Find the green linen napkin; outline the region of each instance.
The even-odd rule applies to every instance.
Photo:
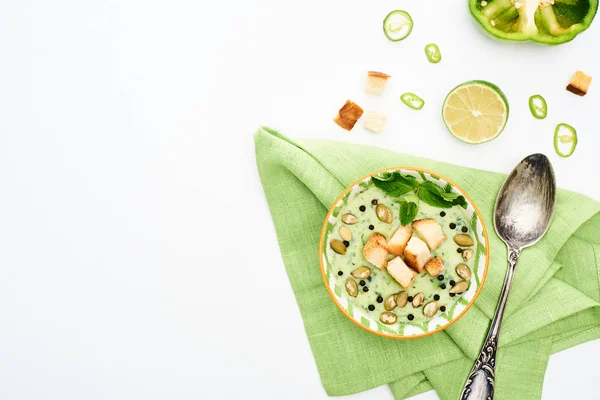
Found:
[[[256,155],[259,173],[273,219],[283,259],[303,320],[324,388],[329,395],[349,395],[388,383],[396,399],[406,398],[433,389],[443,399],[456,399],[479,351],[497,303],[507,267],[505,244],[494,235],[492,215],[496,196],[506,175],[467,168],[366,146],[319,140],[291,140],[270,128],[260,128],[255,135]],[[474,306],[456,323],[444,331],[427,337],[409,340],[382,338],[357,327],[340,312],[331,300],[321,278],[318,254],[320,231],[327,211],[342,190],[354,181],[372,171],[395,166],[412,166],[436,171],[458,183],[473,199],[479,208],[489,230],[491,257],[486,283]],[[551,228],[540,242],[522,253],[507,307],[500,338],[496,382],[496,399],[539,399],[541,395],[544,374],[550,354],[584,342],[600,337],[600,203],[579,194],[559,189],[556,210]]]

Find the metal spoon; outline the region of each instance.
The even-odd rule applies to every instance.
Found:
[[[498,305],[481,352],[465,384],[460,399],[465,400],[493,399],[496,357],[500,327],[508,296],[521,250],[534,244],[541,239],[548,229],[554,212],[556,197],[556,185],[554,172],[551,163],[544,154],[534,154],[527,157],[520,162],[506,179],[500,191],[496,202],[494,216],[494,224],[497,234],[506,244],[508,248],[508,269]]]

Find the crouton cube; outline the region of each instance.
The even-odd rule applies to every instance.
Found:
[[[348,131],[352,130],[358,120],[362,115],[364,111],[361,107],[349,100],[347,100],[343,107],[339,111],[337,115],[334,119],[334,122],[344,129],[348,130]]]
[[[389,240],[387,244],[387,248],[388,252],[394,255],[398,256],[402,255],[405,247],[408,242],[412,236],[413,230],[408,226],[400,226],[394,233]]]
[[[417,274],[412,269],[407,266],[403,260],[399,257],[395,257],[394,259],[390,261],[387,267],[388,272],[400,285],[406,289],[409,289],[413,282]]]
[[[409,241],[404,251],[404,259],[405,263],[420,273],[423,270],[424,266],[432,257],[428,248],[426,244],[422,240],[415,236],[413,236]]]
[[[443,234],[441,226],[436,220],[432,219],[422,219],[422,220],[413,221],[412,225],[415,231],[420,238],[425,241],[430,250],[434,250],[442,243],[446,240],[446,236]]]
[[[382,94],[384,91],[387,82],[390,77],[390,75],[381,72],[369,71],[368,74],[366,92],[376,94]]]
[[[385,126],[387,122],[387,116],[383,114],[378,113],[372,110],[367,116],[367,118],[364,124],[364,128],[368,130],[376,133],[380,133],[384,131]]]
[[[429,274],[433,277],[437,277],[439,274],[445,270],[445,268],[442,261],[440,257],[436,257],[431,260],[425,264],[425,268]]]
[[[387,256],[388,252],[386,248],[387,246],[386,240],[384,236],[378,233],[374,233],[368,240],[365,244],[363,248],[363,254],[366,260],[378,268],[382,269],[387,266]]]
[[[585,96],[587,93],[593,77],[587,75],[581,71],[576,71],[566,89],[571,92],[577,95],[581,96]]]

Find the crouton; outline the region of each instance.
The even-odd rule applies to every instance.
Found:
[[[436,257],[431,260],[425,264],[425,268],[429,274],[433,277],[437,277],[439,274],[445,270],[445,268],[442,261],[440,257]]]
[[[384,91],[387,82],[390,77],[390,75],[381,72],[369,71],[368,74],[368,78],[367,83],[366,92],[376,94],[382,94]]]
[[[334,122],[344,129],[348,130],[348,131],[352,130],[358,120],[362,115],[364,111],[361,107],[349,100],[347,100],[343,107],[339,111],[337,115],[334,119]]]
[[[400,285],[406,289],[409,289],[413,282],[417,274],[412,269],[407,266],[403,260],[399,257],[395,257],[394,259],[390,261],[387,267],[388,272]]]
[[[593,77],[587,75],[581,71],[576,71],[571,80],[565,89],[577,95],[581,96],[585,96],[587,93]]]
[[[432,219],[422,219],[422,220],[413,221],[412,225],[415,231],[420,238],[426,243],[430,250],[434,250],[442,243],[446,240],[446,236],[443,234],[442,229],[440,225],[436,220]]]
[[[408,265],[420,273],[423,270],[424,266],[432,257],[428,248],[426,244],[422,240],[415,236],[413,236],[409,241],[404,251],[405,261],[407,265]]]
[[[387,244],[387,249],[389,253],[399,256],[403,254],[404,249],[406,245],[412,236],[413,230],[408,226],[400,226],[394,233],[389,240]]]
[[[378,233],[374,233],[368,240],[365,244],[363,248],[363,254],[366,260],[378,268],[382,269],[387,266],[387,254],[388,252],[386,248],[387,244],[384,236]]]
[[[381,133],[384,129],[387,122],[387,116],[383,114],[378,113],[372,110],[367,116],[367,118],[364,124],[364,128],[370,131],[377,133]]]

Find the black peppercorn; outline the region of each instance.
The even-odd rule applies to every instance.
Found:
[[[370,311],[374,311],[375,310],[375,306],[373,305],[369,305],[368,308]]]
[[[369,225],[368,229],[369,227],[369,230],[374,230],[374,225]]]
[[[455,295],[455,293],[450,293],[450,295],[449,293],[450,297],[454,297]]]
[[[372,205],[376,205],[378,204],[378,200],[377,199],[373,199],[371,202]]]
[[[408,314],[407,318],[409,318],[407,319],[411,321],[415,318],[414,317],[412,314]]]
[[[344,240],[343,243],[345,246],[345,247],[349,247],[349,243],[350,245],[349,241]]]
[[[443,284],[439,287],[444,290],[445,290],[447,286],[445,285],[447,284]]]
[[[455,284],[455,281],[454,280],[450,280],[449,284],[452,286],[456,285]]]
[[[468,228],[465,226],[463,227],[462,227],[461,231],[464,233],[468,232]]]
[[[435,296],[434,294],[434,300],[436,300],[436,301],[440,299],[440,297],[437,293]]]
[[[461,248],[457,248],[457,252],[460,253],[464,252],[463,251],[463,249]]]
[[[447,216],[446,215],[446,213],[447,212],[444,211],[440,212],[440,216],[443,217]]]
[[[454,229],[456,228],[456,224],[454,223],[450,223],[449,227],[451,228],[449,229]]]
[[[343,272],[342,271],[338,271],[338,276],[342,276],[343,274]]]
[[[378,296],[376,300],[377,300],[378,303],[382,303],[383,302],[383,298],[380,296]]]
[[[438,275],[437,278],[439,281],[443,281],[444,280],[444,276],[442,275]]]
[[[359,284],[361,285],[359,286],[364,286],[366,284],[364,280],[360,280]]]
[[[363,287],[363,292],[368,292],[369,290],[370,289],[366,286]]]
[[[360,211],[363,212],[367,209],[366,208],[364,205],[361,205],[359,208]]]
[[[408,302],[412,302],[413,300],[413,296],[408,296],[407,299]]]
[[[446,311],[446,307],[445,306],[441,306],[440,309],[440,311],[445,312]]]

